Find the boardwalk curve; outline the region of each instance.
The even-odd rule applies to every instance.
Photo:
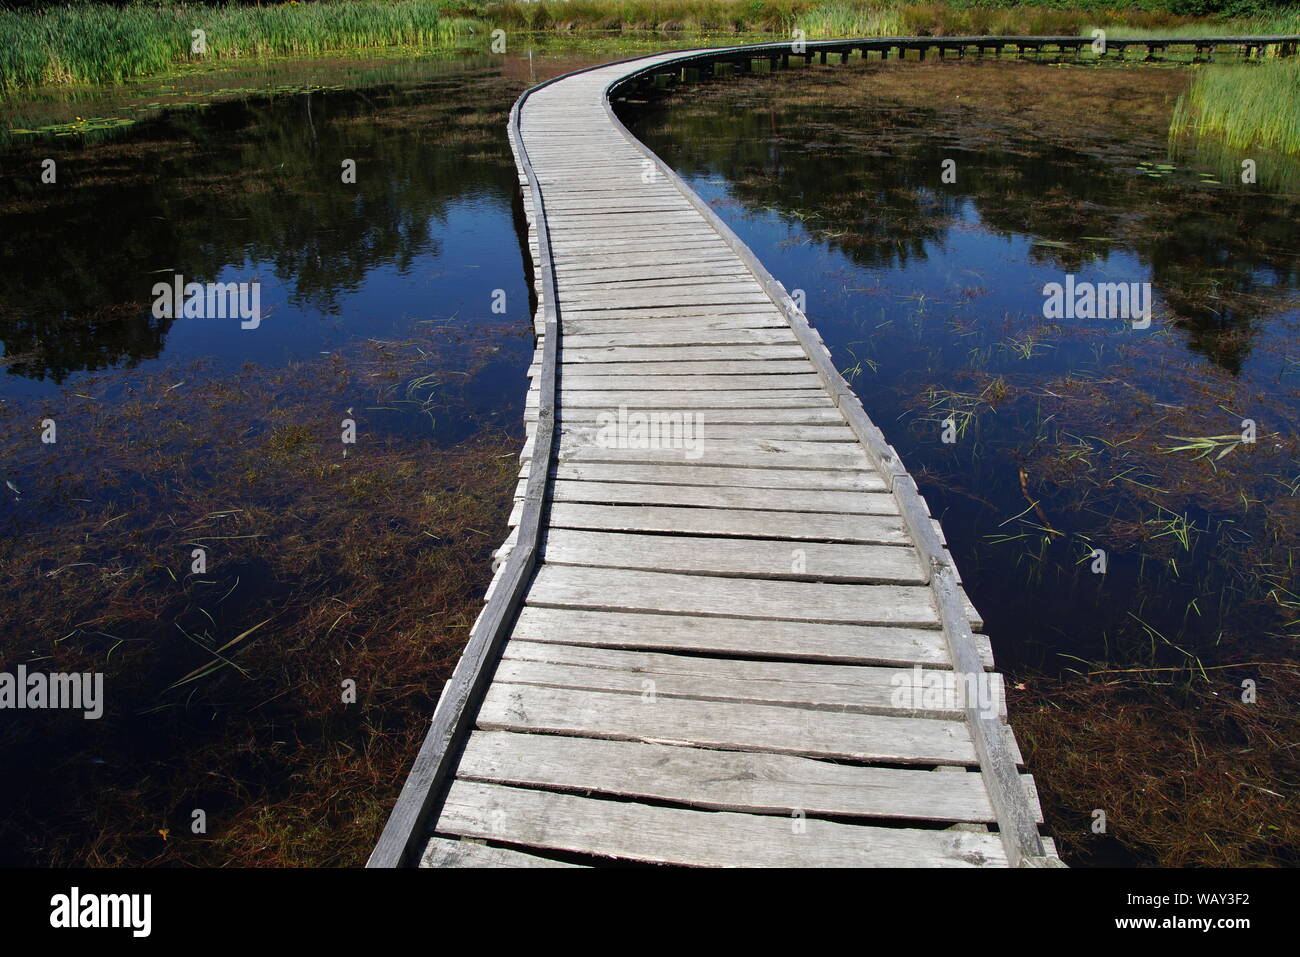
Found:
[[[526,408],[529,431],[509,534],[484,606],[369,866],[569,866],[607,859],[709,866],[1060,866],[1006,715],[989,647],[935,522],[897,455],[867,416],[793,299],[710,208],[618,122],[609,99],[636,82],[789,57],[789,43],[652,55],[569,74],[525,92],[511,112],[510,133],[525,201],[538,296],[537,347]],[[927,38],[807,43],[804,58],[909,49],[986,49],[1003,39],[1021,46],[1080,38]],[[1206,37],[1141,43],[1210,45]]]

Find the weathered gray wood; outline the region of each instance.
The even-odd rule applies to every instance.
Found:
[[[702,330],[720,330],[740,328],[782,328],[786,326],[786,320],[773,310],[764,314],[747,314],[662,318],[655,321],[655,328],[659,330],[673,330],[681,332],[690,332]],[[646,324],[643,319],[609,319],[587,320],[569,318],[565,325],[565,335],[596,335],[644,332]],[[804,355],[801,348],[798,355]]]
[[[952,681],[952,673],[945,670],[719,658],[517,640],[507,642],[495,681],[642,694],[646,678],[654,681],[654,694],[710,700],[729,700],[762,704],[788,704],[802,707],[910,716],[951,718],[961,716],[961,702],[954,696],[911,695],[913,689],[925,690],[927,682]],[[991,703],[998,714],[1005,714],[1005,697]]]
[[[763,581],[616,569],[597,569],[543,565],[538,571],[526,600],[532,605],[623,611],[639,611],[864,624],[938,626],[938,618],[927,587],[888,585],[831,584],[785,581]]]
[[[818,442],[841,445],[852,439],[852,434],[842,426],[834,425],[715,423],[701,411],[695,422],[702,441],[722,440],[751,442],[768,441],[799,443]],[[611,441],[618,436],[618,422],[612,415],[598,422],[582,423],[563,422],[560,427],[562,434],[587,437],[600,441],[603,435],[605,441]],[[528,422],[525,430],[531,435],[535,424]]]
[[[510,848],[434,843],[425,848],[430,862],[538,862],[530,847],[697,864],[1051,864],[1053,848],[1037,836],[1038,802],[999,707],[985,712],[958,698],[899,698],[893,676],[920,682],[914,664],[961,679],[985,676],[992,658],[935,523],[898,458],[830,361],[829,353],[788,295],[709,207],[624,129],[607,105],[611,88],[644,68],[695,62],[690,54],[663,54],[565,77],[521,97],[510,126],[538,278],[537,347],[524,406],[528,429],[510,534],[467,654],[434,716],[436,762],[420,757],[389,828],[408,832],[400,858],[423,845],[422,816],[438,800],[437,831],[499,840]],[[820,838],[814,846],[785,840],[783,815],[795,813],[998,824],[999,835],[805,822]],[[624,411],[684,414],[705,424],[697,442],[610,442],[600,426]],[[480,727],[460,763],[460,776],[441,802],[452,741],[464,739],[470,714]],[[834,765],[833,760],[952,766],[954,773]],[[690,805],[707,811],[657,807],[642,800]],[[432,781],[421,798],[406,794],[418,781]]]
[[[890,514],[895,506],[885,493],[846,492],[821,490],[812,491],[728,486],[657,485],[606,482],[560,481],[552,482],[553,501],[568,503],[685,506],[730,509],[767,510],[789,512],[823,512],[833,514]]]
[[[786,706],[639,695],[493,682],[480,708],[477,725],[480,729],[563,734],[606,739],[685,744],[727,750],[747,750],[849,760],[929,765],[974,765],[976,757],[967,726],[962,721],[837,712]]]
[[[648,464],[561,462],[554,465],[553,476],[560,481],[628,482],[665,485],[724,486],[765,489],[780,489],[868,491],[884,491],[883,483],[874,473],[863,470],[820,470],[722,467],[687,464],[652,463]],[[896,507],[879,498],[872,498],[868,503],[867,512],[893,511]],[[767,508],[770,502],[765,501],[758,508]],[[527,466],[520,474],[527,475]]]
[[[560,385],[564,391],[588,392],[606,390],[619,392],[639,388],[655,391],[679,390],[696,392],[718,390],[734,391],[771,388],[780,389],[813,389],[819,384],[815,376],[810,374],[732,375],[667,375],[643,374],[632,377],[625,375],[600,376],[584,374],[580,368],[565,372]]]
[[[678,447],[658,448],[609,447],[598,443],[590,436],[568,434],[560,436],[558,453],[561,462],[592,462],[636,464],[677,463],[684,465],[857,471],[866,469],[869,463],[860,447],[827,442],[795,442],[759,439],[748,441],[739,439],[683,438]],[[530,441],[521,453],[521,460],[531,459],[533,449]]]
[[[691,410],[706,416],[708,423],[715,425],[806,425],[843,429],[843,420],[836,409],[824,406],[805,405],[792,408],[768,407],[744,408],[740,407],[724,408],[705,408],[697,407]],[[611,413],[616,415],[618,410],[605,407],[567,407],[557,420],[563,425],[593,425],[599,420],[608,421]],[[525,420],[530,423],[536,419],[535,408],[526,411]]]
[[[597,332],[589,334],[565,334],[564,350],[593,349],[607,349],[611,347],[643,346],[660,348],[678,346],[721,345],[760,345],[765,344],[795,346],[798,342],[787,327],[691,328],[665,328],[641,319],[643,330],[638,332]],[[769,384],[763,384],[759,388],[767,388]]]
[[[873,465],[899,497],[901,513],[925,563],[930,566],[933,598],[955,668],[962,673],[973,674],[977,667],[971,631],[972,607],[951,570],[951,562],[931,524],[929,512],[894,453],[876,427],[869,422],[845,381],[830,363],[828,350],[781,286],[707,204],[687,188],[662,161],[646,150],[646,155],[667,180],[679,186],[683,194],[746,264],[787,317],[824,384],[873,459]],[[983,776],[998,819],[1000,833],[1011,865],[1050,863],[1033,823],[1036,810],[1015,778],[1005,739],[1014,737],[972,709],[967,712],[981,760],[987,771]],[[607,118],[634,146],[637,142],[615,116],[607,100],[605,104]]]
[[[595,408],[615,411],[621,406],[642,411],[657,409],[743,409],[770,408],[783,409],[832,407],[832,402],[823,391],[815,389],[769,389],[701,393],[686,391],[603,391],[585,392],[566,390],[563,397],[564,409]],[[537,403],[531,391],[526,399],[526,407],[535,407]]]
[[[514,841],[525,845],[624,859],[698,866],[947,867],[1007,866],[1004,852],[996,836],[962,831],[883,828],[833,823],[814,818],[793,822],[787,817],[658,807],[477,782],[456,781],[449,794],[438,828],[444,832]]]
[[[429,839],[419,865],[421,867],[502,868],[568,868],[581,866],[504,848],[486,845],[473,840],[455,840],[439,837]]]
[[[608,531],[647,532],[731,536],[750,535],[789,539],[793,542],[820,541],[857,544],[907,545],[909,540],[901,523],[895,516],[822,514],[818,513],[648,506],[612,506],[557,502],[551,508],[551,527],[555,529],[569,528]]]
[[[464,780],[643,798],[717,810],[785,814],[797,811],[817,815],[946,821],[991,822],[995,819],[979,774],[937,775],[933,771],[843,765],[793,756],[737,751],[711,751],[687,747],[562,736],[476,731],[471,736],[457,774]]]
[[[590,364],[617,364],[627,366],[625,372],[635,372],[640,364],[651,361],[674,362],[681,365],[685,371],[698,371],[697,364],[703,362],[770,360],[797,360],[806,368],[808,360],[798,344],[780,345],[684,346],[648,346],[633,348],[617,346],[592,347],[584,348],[573,344],[573,336],[567,336],[560,357],[562,366]],[[581,372],[581,368],[570,371]]]
[[[546,563],[603,568],[620,568],[790,580],[925,584],[926,576],[912,548],[884,545],[802,543],[792,548],[790,541],[749,538],[703,538],[554,528],[548,532],[543,552]]]
[[[767,619],[757,624],[751,619],[611,612],[531,606],[520,610],[511,639],[613,648],[642,649],[801,661],[950,668],[947,649],[941,631],[910,627],[879,627]],[[976,646],[986,669],[992,667],[992,657],[986,636],[976,635]]]

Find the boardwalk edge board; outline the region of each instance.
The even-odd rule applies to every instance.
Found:
[[[551,463],[557,450],[556,419],[560,315],[555,262],[541,179],[532,164],[520,124],[525,103],[544,88],[595,70],[652,60],[611,80],[601,97],[609,125],[638,150],[703,218],[781,312],[824,389],[825,408],[839,410],[894,501],[920,560],[922,584],[930,593],[952,669],[959,675],[980,676],[989,664],[986,640],[974,636],[958,574],[913,479],[833,364],[825,344],[784,288],[725,223],[661,160],[633,137],[614,114],[611,99],[618,91],[661,74],[676,75],[697,66],[705,73],[721,62],[743,70],[755,60],[779,61],[838,53],[843,63],[851,53],[919,50],[955,51],[996,49],[1080,51],[1090,37],[930,37],[807,41],[799,54],[786,42],[642,55],[563,74],[525,91],[512,106],[507,129],[530,222],[529,248],[537,270],[538,313],[534,321],[538,346],[527,403],[531,454]],[[549,859],[474,843],[468,831],[460,842],[441,837],[431,840],[430,815],[447,799],[453,772],[539,563],[539,550],[549,508],[550,469],[530,469],[526,461],[521,472],[522,497],[510,522],[514,527],[497,556],[504,557],[458,664],[438,700],[429,729],[367,866],[374,868],[463,863],[484,866],[558,866]],[[1008,724],[970,704],[964,714],[1007,864],[1028,867],[1061,867],[1051,840],[1038,835],[1036,803],[1017,766],[1016,746]],[[1239,45],[1248,56],[1278,45],[1284,53],[1295,53],[1300,36],[1108,38],[1107,47],[1147,46],[1148,54],[1174,46],[1194,47],[1198,53]],[[575,301],[573,322],[582,325],[625,320],[584,305],[581,295]],[[568,400],[576,409],[596,405],[596,397],[575,392]],[[722,307],[716,313],[734,313],[738,324],[748,306]],[[561,253],[577,235],[568,227],[560,237]],[[565,197],[556,212],[571,212],[573,199]],[[674,311],[657,306],[642,313],[657,316]],[[804,400],[783,396],[782,405],[802,406]],[[595,287],[596,276],[588,276],[577,288]]]
[[[530,470],[514,542],[505,561],[502,575],[472,629],[464,652],[441,694],[429,730],[382,833],[366,865],[371,868],[400,867],[420,858],[428,817],[450,771],[458,744],[466,733],[537,562],[548,474],[546,469]],[[563,75],[525,91],[512,106],[508,126],[509,143],[530,186],[537,219],[537,255],[543,288],[539,303],[544,333],[541,368],[531,387],[538,391],[538,416],[533,438],[534,448],[551,453],[554,437],[558,327],[557,299],[541,190],[520,133],[520,117],[523,105],[531,94],[567,77]]]

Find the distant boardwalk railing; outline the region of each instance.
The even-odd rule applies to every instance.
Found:
[[[1009,726],[989,647],[935,522],[901,461],[833,365],[819,336],[782,286],[707,205],[621,125],[609,101],[643,84],[801,57],[918,51],[1080,50],[1092,40],[1075,37],[945,37],[811,41],[656,54],[568,74],[527,91],[512,108],[508,130],[525,196],[538,298],[537,347],[526,408],[530,431],[503,561],[369,865],[568,866],[607,859],[692,865],[951,866],[1061,866],[1050,841],[1040,836],[1041,811]],[[1240,46],[1245,53],[1293,52],[1299,36],[1109,40],[1107,49]],[[644,441],[650,421],[685,422],[701,425],[692,442]]]

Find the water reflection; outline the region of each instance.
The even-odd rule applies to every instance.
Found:
[[[528,302],[513,219],[514,169],[500,126],[512,85],[498,76],[472,72],[398,86],[221,102],[146,119],[105,145],[52,150],[59,167],[57,187],[20,172],[38,167],[49,143],[11,149],[0,191],[6,270],[0,289],[0,330],[10,375],[63,382],[77,373],[156,360],[167,347],[174,358],[215,351],[237,360],[313,354],[345,333],[390,335],[401,320],[455,314],[486,315],[491,288],[506,288],[516,318],[526,315]],[[218,320],[193,320],[183,334],[174,322],[150,316],[152,284],[176,272],[198,282],[259,280],[267,288],[272,314],[263,334],[200,327]],[[342,182],[343,160],[356,163],[356,184]]]
[[[1023,64],[949,66],[797,70],[704,85],[628,114],[636,132],[705,195],[785,285],[807,291],[808,311],[869,411],[903,453],[945,528],[1004,667],[1070,667],[1078,654],[1184,665],[1193,654],[1216,655],[1290,632],[1294,616],[1262,569],[1285,569],[1298,534],[1285,491],[1293,481],[1299,406],[1294,349],[1300,270],[1297,194],[1248,189],[1218,179],[1215,164],[1167,161],[1167,113],[1178,77],[1165,72],[1055,70]],[[1070,275],[1089,282],[1151,282],[1157,319],[1148,334],[1111,319],[1045,320],[1042,287]],[[1177,436],[1223,435],[1249,416],[1269,423],[1270,440],[1215,464],[1171,451]],[[1111,555],[1108,575],[1091,575],[1085,559],[1098,546]],[[945,419],[963,429],[956,445],[938,441]],[[955,160],[955,183],[940,178],[946,160]],[[972,89],[986,109],[956,102]]]

